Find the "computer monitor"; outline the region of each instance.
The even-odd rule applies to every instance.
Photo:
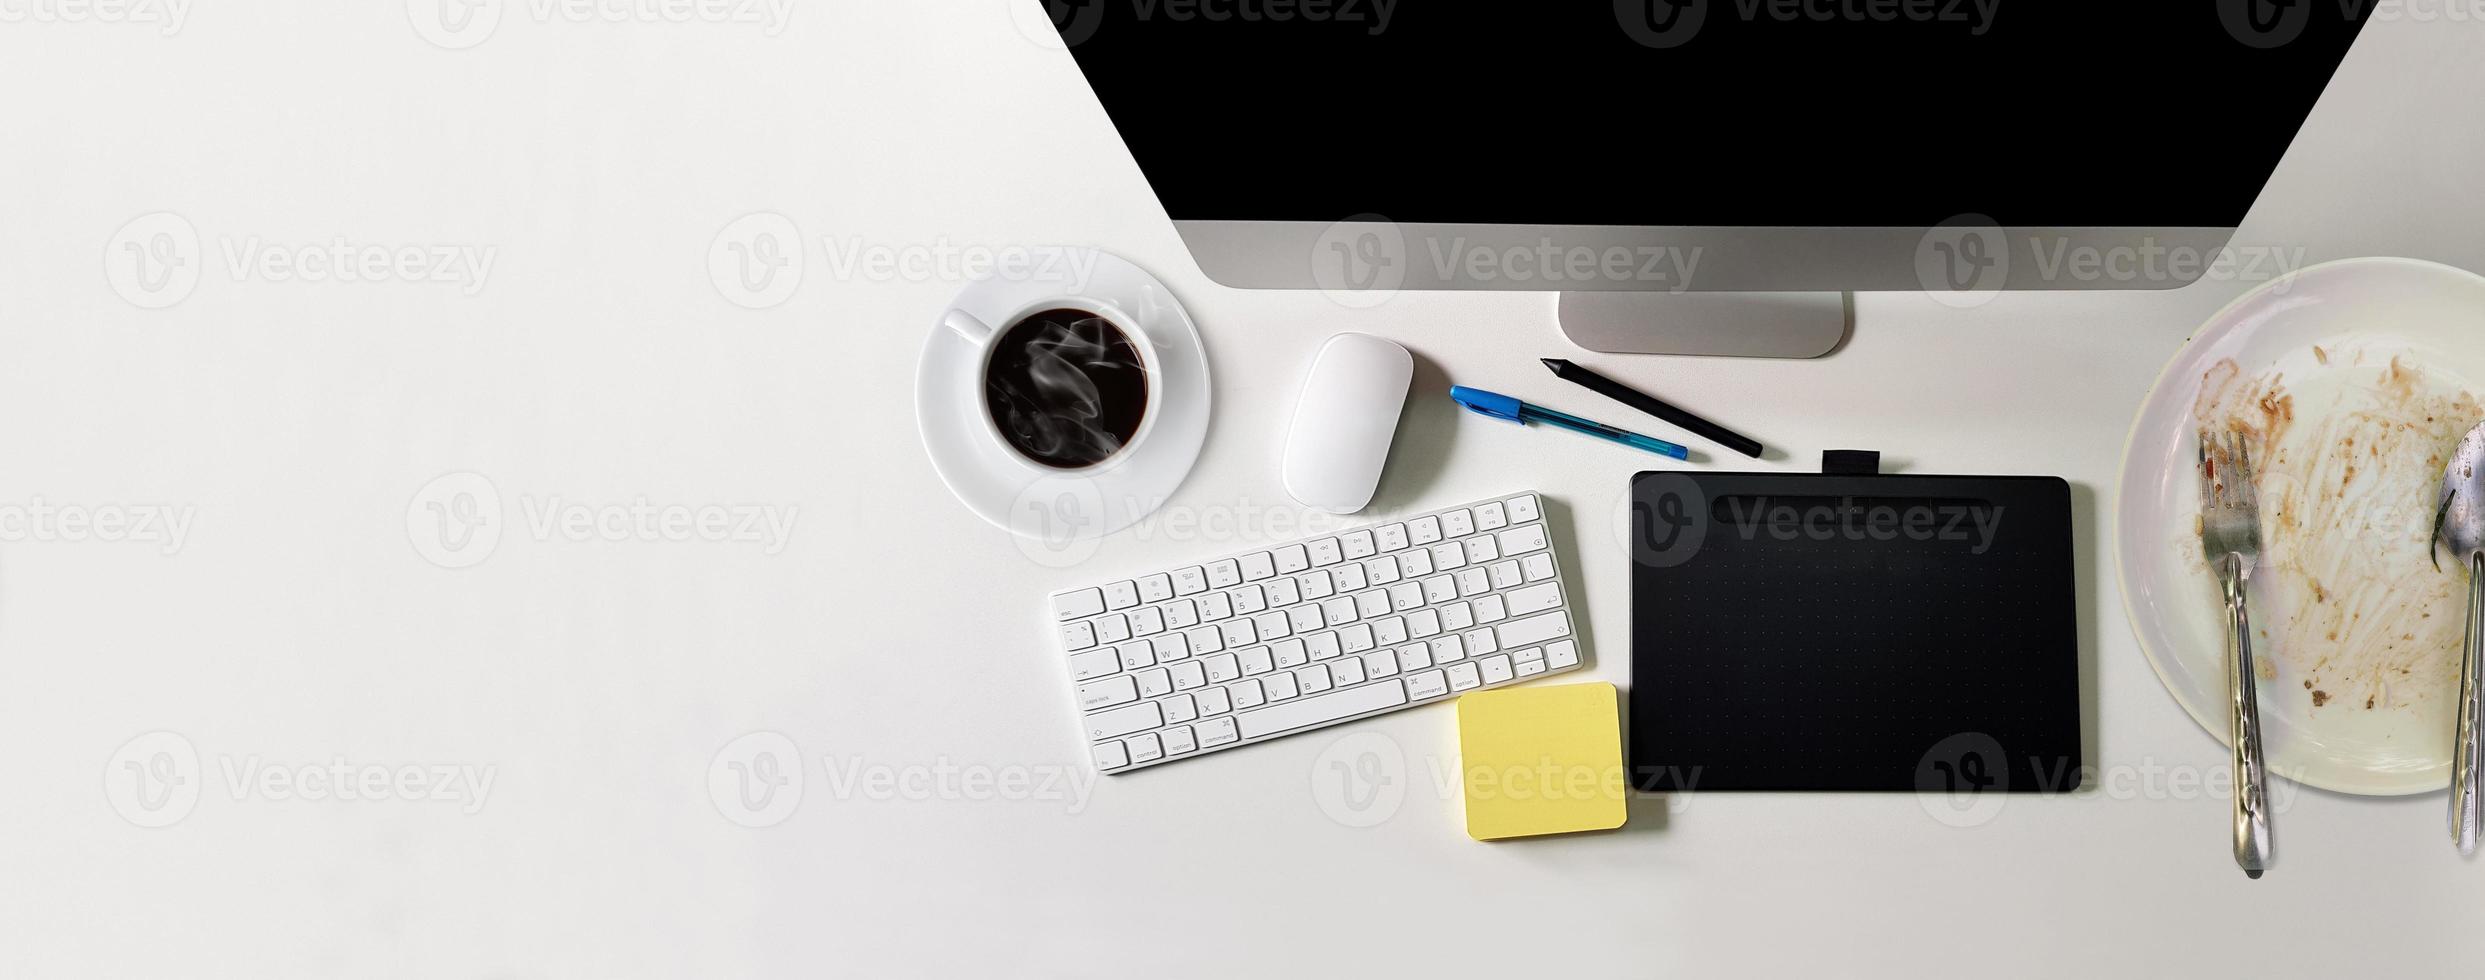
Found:
[[[2303,0],[1676,0],[1499,4],[1357,0],[1019,0],[1043,6],[1202,270],[1218,283],[1247,288],[1322,288],[1355,305],[1402,290],[1560,290],[1563,330],[1590,349],[1799,356],[1825,353],[1844,334],[1847,291],[1925,290],[1952,302],[2004,289],[2153,289],[2185,285],[2213,268],[2372,8]]]

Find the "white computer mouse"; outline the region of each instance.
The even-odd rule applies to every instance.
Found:
[[[1323,344],[1303,382],[1285,446],[1281,474],[1287,493],[1305,505],[1338,514],[1363,510],[1376,491],[1411,383],[1414,361],[1406,349],[1388,340],[1357,333],[1342,333]]]

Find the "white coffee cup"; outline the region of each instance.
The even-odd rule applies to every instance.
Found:
[[[962,387],[971,403],[964,408],[979,421],[984,434],[1011,459],[1034,474],[1067,475],[1099,472],[1129,458],[1155,427],[1163,398],[1162,372],[1155,342],[1132,318],[1115,308],[1087,297],[1066,294],[1044,297],[1020,306],[996,326],[962,309],[951,309],[942,316],[942,325],[976,349],[976,356],[967,361],[974,373],[973,383]],[[1058,309],[1074,310],[1104,320],[1128,339],[1138,356],[1147,384],[1138,427],[1119,447],[1102,459],[1084,466],[1067,467],[1041,461],[1028,455],[1007,438],[994,418],[987,392],[994,356],[1003,335],[1035,315]]]

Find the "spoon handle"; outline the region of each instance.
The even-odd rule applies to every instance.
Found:
[[[2480,729],[2479,718],[2481,673],[2485,671],[2485,617],[2485,551],[2470,556],[2469,598],[2464,630],[2462,668],[2455,739],[2449,828],[2454,843],[2462,855],[2473,854],[2480,832],[2480,797],[2479,774],[2480,754],[2485,754],[2485,729]]]

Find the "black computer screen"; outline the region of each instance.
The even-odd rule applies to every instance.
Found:
[[[1061,35],[1170,215],[1177,219],[1330,221],[1367,213],[1396,221],[1530,224],[1927,227],[1972,212],[2007,226],[2227,227],[2241,221],[2370,12],[2370,0],[1708,0],[1555,0],[1500,4],[1382,0],[1044,0]]]

